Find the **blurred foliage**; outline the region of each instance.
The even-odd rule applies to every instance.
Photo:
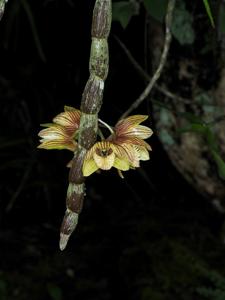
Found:
[[[50,284],[47,284],[47,289],[50,296],[52,300],[61,300],[63,299],[62,295],[62,291],[61,288],[56,285],[52,283],[48,283]]]
[[[113,4],[113,12],[112,10],[113,20],[115,21],[119,21],[123,28],[126,28],[130,21],[132,17],[135,13],[135,8],[133,3],[132,2],[122,1],[121,2],[117,2]]]
[[[194,15],[186,7],[187,3],[183,0],[179,0],[176,4],[172,26],[172,33],[175,39],[182,45],[193,45],[195,41],[196,35],[194,25]],[[223,179],[225,179],[225,163],[219,152],[219,146],[214,133],[210,125],[208,125],[200,119],[196,120],[197,117],[192,114],[186,113],[186,116],[190,123],[186,128],[182,128],[179,132],[182,133],[190,131],[199,133],[203,135],[210,149],[211,154],[217,166],[219,175]],[[143,0],[144,7],[151,17],[158,21],[163,22],[166,12],[168,0],[162,0],[158,1],[152,0]],[[118,11],[117,10],[113,20],[121,21],[125,17],[128,12],[128,8],[125,7],[131,5],[131,2],[127,1],[113,3],[115,7],[123,3],[124,10]],[[224,7],[223,5],[219,13],[218,22],[219,33],[223,33],[225,29],[224,20],[225,20]],[[171,136],[163,128],[160,133],[160,137],[166,144],[172,146],[174,142]],[[204,103],[208,101],[207,94],[203,92],[203,93],[194,99],[200,104],[201,100],[203,110],[211,110],[212,108],[204,106]],[[204,5],[212,26],[215,27],[214,20],[211,9],[210,4],[207,0],[203,0]],[[208,41],[201,53],[210,51],[210,41]],[[124,29],[128,24],[132,15],[132,11],[130,11],[129,16],[123,24]]]
[[[178,40],[181,45],[189,44],[193,44],[195,37],[195,33],[193,27],[193,17],[187,10],[185,6],[185,2],[182,1],[175,7],[173,23],[172,24],[172,33],[174,37]]]
[[[208,282],[208,286],[202,287],[197,288],[197,293],[198,291],[199,295],[203,296],[203,299],[217,300],[221,300],[225,299],[225,277],[212,270],[211,271],[207,270],[205,270],[204,275],[207,282]]]
[[[152,17],[161,22],[163,22],[164,18],[166,13],[168,0],[144,0],[143,2],[147,11]]]
[[[185,0],[178,0],[175,11],[172,32],[175,38],[182,44],[192,44],[194,40],[194,32],[192,24],[193,22],[193,16],[185,9]],[[119,21],[123,28],[126,28],[130,21],[132,17],[137,14],[137,7],[139,7],[138,1],[134,0],[130,1],[129,0],[125,1],[121,1],[113,3],[113,21]],[[148,13],[155,19],[163,23],[167,8],[168,0],[143,0],[143,3]],[[215,27],[214,21],[211,10],[208,0],[203,0],[204,5],[212,26]]]
[[[215,27],[214,18],[213,18],[209,2],[208,0],[203,0],[204,5],[209,18],[211,23],[212,27]]]
[[[220,116],[222,117],[217,119],[219,120],[211,120],[213,121],[207,123],[203,121],[200,117],[196,116],[191,113],[183,113],[179,115],[187,119],[190,123],[189,125],[183,128],[178,129],[178,133],[193,132],[199,133],[200,134],[204,137],[213,158],[217,166],[219,177],[220,175],[221,179],[225,180],[225,162],[222,158],[219,152],[219,145],[216,136],[213,131],[212,127],[214,126],[217,121],[222,121],[225,117],[225,116]]]

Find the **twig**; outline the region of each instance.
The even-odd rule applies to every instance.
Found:
[[[122,49],[125,53],[127,57],[133,66],[137,71],[143,79],[149,82],[151,78],[150,76],[142,67],[133,56],[129,50],[123,42],[116,36],[114,36],[114,37]],[[161,86],[159,86],[156,82],[155,87],[156,89],[163,94],[169,98],[174,99],[177,101],[187,104],[189,104],[193,102],[193,100],[192,99],[184,98],[171,92],[165,88]]]
[[[156,82],[159,78],[161,74],[163,68],[165,64],[168,53],[170,46],[172,34],[171,36],[171,28],[173,13],[175,5],[176,0],[169,0],[167,9],[166,20],[166,32],[164,45],[163,50],[159,64],[157,69],[149,83],[145,89],[137,99],[132,104],[128,109],[121,117],[121,118],[125,118],[126,117],[135,109],[147,98]]]

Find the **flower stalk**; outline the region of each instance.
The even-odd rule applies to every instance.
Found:
[[[111,126],[110,126],[105,122],[100,119],[98,119],[98,122],[103,125],[105,126],[103,127],[105,127],[109,130],[111,134],[114,134],[114,132]]]
[[[79,215],[82,209],[85,192],[85,178],[82,169],[85,157],[88,151],[95,143],[98,129],[98,114],[101,107],[104,89],[104,82],[108,73],[108,63],[109,59],[108,50],[108,43],[107,41],[111,26],[111,0],[96,0],[93,12],[92,27],[91,31],[92,41],[90,54],[89,69],[90,75],[83,92],[80,110],[81,112],[77,146],[75,150],[69,175],[69,184],[67,192],[66,205],[66,210],[60,231],[60,239],[59,246],[61,250],[64,250],[70,236],[76,227]]]

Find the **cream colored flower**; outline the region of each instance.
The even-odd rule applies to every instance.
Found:
[[[37,148],[48,149],[66,149],[74,151],[77,144],[75,139],[80,122],[80,115],[81,115],[80,111],[72,107],[65,106],[64,111],[55,117],[52,124],[46,124],[47,128],[40,131],[38,135],[41,137],[40,144]]]

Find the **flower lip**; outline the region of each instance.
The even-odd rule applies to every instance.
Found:
[[[112,143],[112,142],[106,140],[104,141],[98,142],[88,151],[84,161],[83,168],[83,172],[84,176],[88,176],[97,170],[97,169],[108,170],[114,167],[120,170],[126,171],[128,170],[130,165],[128,156],[125,149],[124,148],[120,146]]]
[[[104,149],[96,148],[96,154],[102,157],[106,157],[110,155],[113,151],[111,148],[107,149],[106,147],[105,149],[103,148]]]
[[[108,170],[113,166],[115,159],[115,154],[112,148],[112,147],[111,143],[107,142],[99,142],[94,145],[94,147],[93,158],[96,164],[99,168],[104,170]]]

